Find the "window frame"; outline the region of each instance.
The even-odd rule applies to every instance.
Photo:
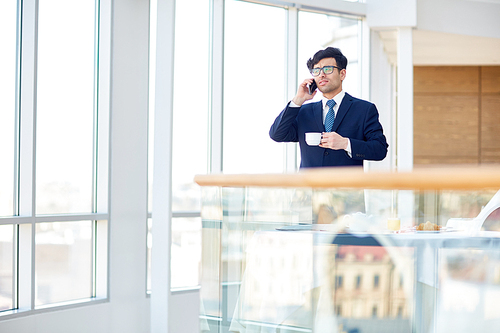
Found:
[[[369,65],[369,55],[362,50],[369,49],[369,30],[365,22],[366,12],[366,5],[360,2],[319,0],[314,6],[310,6],[307,1],[293,1],[287,2],[271,0],[264,1],[242,0],[246,2],[283,8],[287,10],[286,44],[287,49],[286,70],[285,85],[286,89],[284,104],[295,95],[297,87],[297,75],[298,27],[299,11],[306,11],[358,19],[360,23],[358,29],[358,55],[359,67],[360,91],[364,98],[368,98],[368,88],[369,75],[367,69]],[[225,0],[211,0],[210,27],[209,32],[210,36],[209,49],[210,47],[209,75],[210,89],[208,153],[208,173],[223,173],[223,120],[224,112],[223,108],[224,74],[224,25],[225,17],[224,4]],[[159,98],[154,96],[156,69],[156,36],[165,32],[171,33],[170,30],[161,31],[156,24],[156,12],[152,11],[150,45],[151,54],[150,83],[153,90],[153,96],[150,96],[150,106],[149,113],[152,118],[155,110],[154,104]],[[287,142],[284,146],[284,172],[298,171],[299,161],[298,144]],[[180,211],[170,210],[170,227],[173,219],[182,217],[201,218],[201,211]],[[152,137],[150,134],[148,159],[151,166],[153,162],[151,147],[153,143]],[[171,292],[199,289],[199,286],[186,288],[171,289]],[[148,220],[152,218],[152,212],[149,208],[145,221],[145,228],[148,228]],[[151,196],[152,190],[148,189],[148,203],[153,201]],[[152,274],[148,267],[146,267],[149,282]],[[156,1],[152,0],[151,9],[156,9]],[[154,122],[150,121],[149,131],[153,131]],[[146,295],[151,292],[146,285]],[[162,147],[171,150],[173,147]],[[149,172],[152,173],[152,168],[148,168]],[[149,187],[154,182],[149,181]],[[147,262],[151,262],[149,256]]]
[[[95,0],[94,37],[94,67],[93,144],[92,211],[87,213],[67,214],[37,214],[35,209],[36,197],[36,121],[38,24],[39,0],[17,0],[17,47],[15,131],[15,199],[13,216],[0,217],[0,225],[9,225],[13,226],[13,308],[0,312],[0,321],[27,315],[62,309],[84,306],[108,301],[108,289],[109,253],[108,249],[110,186],[110,148],[110,58],[111,52],[111,0]],[[36,227],[39,223],[52,222],[74,222],[76,221],[91,221],[91,295],[87,298],[67,301],[39,306],[35,306],[35,263],[36,249],[35,241]]]

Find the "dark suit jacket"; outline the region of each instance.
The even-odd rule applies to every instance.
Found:
[[[278,142],[299,142],[301,154],[301,168],[329,166],[363,166],[363,160],[381,160],[386,157],[388,145],[379,120],[379,116],[376,106],[372,103],[353,97],[346,93],[336,115],[332,130],[342,136],[350,139],[352,156],[351,158],[345,150],[335,150],[307,145],[305,138],[305,132],[324,132],[322,114],[323,106],[321,101],[305,104],[300,107],[290,107],[290,102],[276,119],[269,132],[271,138]]]

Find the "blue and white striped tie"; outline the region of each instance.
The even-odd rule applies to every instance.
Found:
[[[329,108],[325,120],[325,124],[324,124],[326,133],[327,132],[330,132],[334,123],[335,115],[333,108],[335,106],[336,102],[332,99],[330,101],[329,99],[326,103]]]

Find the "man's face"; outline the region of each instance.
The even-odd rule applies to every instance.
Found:
[[[346,73],[346,69],[339,70],[338,68],[334,68],[333,72],[331,74],[325,75],[323,71],[320,71],[320,74],[314,78],[317,84],[318,88],[323,94],[326,98],[332,98],[339,93],[342,89],[342,81],[344,80]],[[326,66],[337,66],[335,58],[325,58],[321,60],[316,64],[312,67],[316,68],[322,68]]]

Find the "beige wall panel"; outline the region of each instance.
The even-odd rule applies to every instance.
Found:
[[[414,94],[427,93],[449,93],[472,94],[477,94],[479,91],[479,67],[471,66],[464,67],[458,66],[450,66],[438,67],[428,66],[422,67],[416,66],[414,69]]]
[[[500,149],[483,149],[485,150],[481,150],[481,164],[496,163],[500,163]]]
[[[455,66],[439,67],[428,66],[414,68],[414,164],[475,164],[479,162],[483,164],[500,163],[500,66],[464,67]]]
[[[482,96],[481,101],[481,130],[481,149],[496,149],[500,150],[500,96],[493,95],[495,96]]]
[[[478,107],[479,102],[477,97],[465,96],[414,96],[414,154],[416,161],[418,157],[428,157],[433,156],[447,158],[478,160],[479,149],[478,134]]]
[[[473,165],[478,165],[479,163],[477,157],[454,157],[432,156],[414,156],[414,165],[437,165],[450,164]]]
[[[500,93],[500,66],[482,66],[481,69],[481,89],[482,93]]]

